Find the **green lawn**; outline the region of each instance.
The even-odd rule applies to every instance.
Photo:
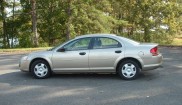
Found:
[[[0,53],[8,53],[6,52],[11,53],[16,52],[23,53],[35,51],[42,50],[46,50],[52,48],[50,47],[40,47],[38,48],[22,48],[8,49],[0,49]]]
[[[182,46],[182,38],[175,38],[171,44],[172,45]]]

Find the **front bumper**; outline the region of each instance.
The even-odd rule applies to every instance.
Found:
[[[19,68],[20,70],[25,72],[29,72],[29,67],[30,61],[28,60],[21,59],[19,62]]]

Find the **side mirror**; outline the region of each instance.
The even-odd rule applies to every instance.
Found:
[[[62,48],[58,49],[58,52],[65,52],[67,50],[65,48]]]

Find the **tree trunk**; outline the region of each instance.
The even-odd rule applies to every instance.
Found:
[[[150,34],[150,32],[148,27],[144,27],[144,38],[145,42],[150,42],[151,41],[150,38],[149,32]]]
[[[0,0],[1,10],[2,17],[3,23],[3,33],[2,31],[3,37],[3,47],[6,48],[7,47],[6,42],[9,40],[6,40],[6,22],[5,17],[6,19],[5,6],[4,8],[5,1],[4,0]]]
[[[38,47],[39,43],[38,44],[38,39],[37,26],[37,19],[36,15],[37,17],[36,12],[36,0],[31,0],[32,2],[32,22],[33,30],[32,28],[33,33],[32,40],[34,47]]]
[[[11,43],[12,44],[10,44],[13,49],[14,46],[14,42],[13,41],[15,38],[15,34],[14,36],[15,30],[14,22],[15,10],[15,0],[13,2],[13,19],[12,30]]]
[[[69,40],[70,38],[70,32],[71,18],[71,0],[68,0],[68,4],[67,13],[68,18],[67,25],[66,35],[66,39]]]
[[[118,34],[123,34],[123,26],[121,24],[118,28],[117,34],[120,33]],[[119,12],[118,20],[122,20],[124,18],[121,16],[124,16],[120,13]]]

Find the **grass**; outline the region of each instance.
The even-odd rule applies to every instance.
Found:
[[[176,46],[174,45],[178,46],[182,46],[182,38],[174,38],[173,42],[170,44],[172,45]]]
[[[45,50],[52,48],[50,47],[40,47],[38,48],[22,48],[8,49],[0,49],[0,53],[16,53],[14,52],[19,53],[26,53],[34,51]]]

